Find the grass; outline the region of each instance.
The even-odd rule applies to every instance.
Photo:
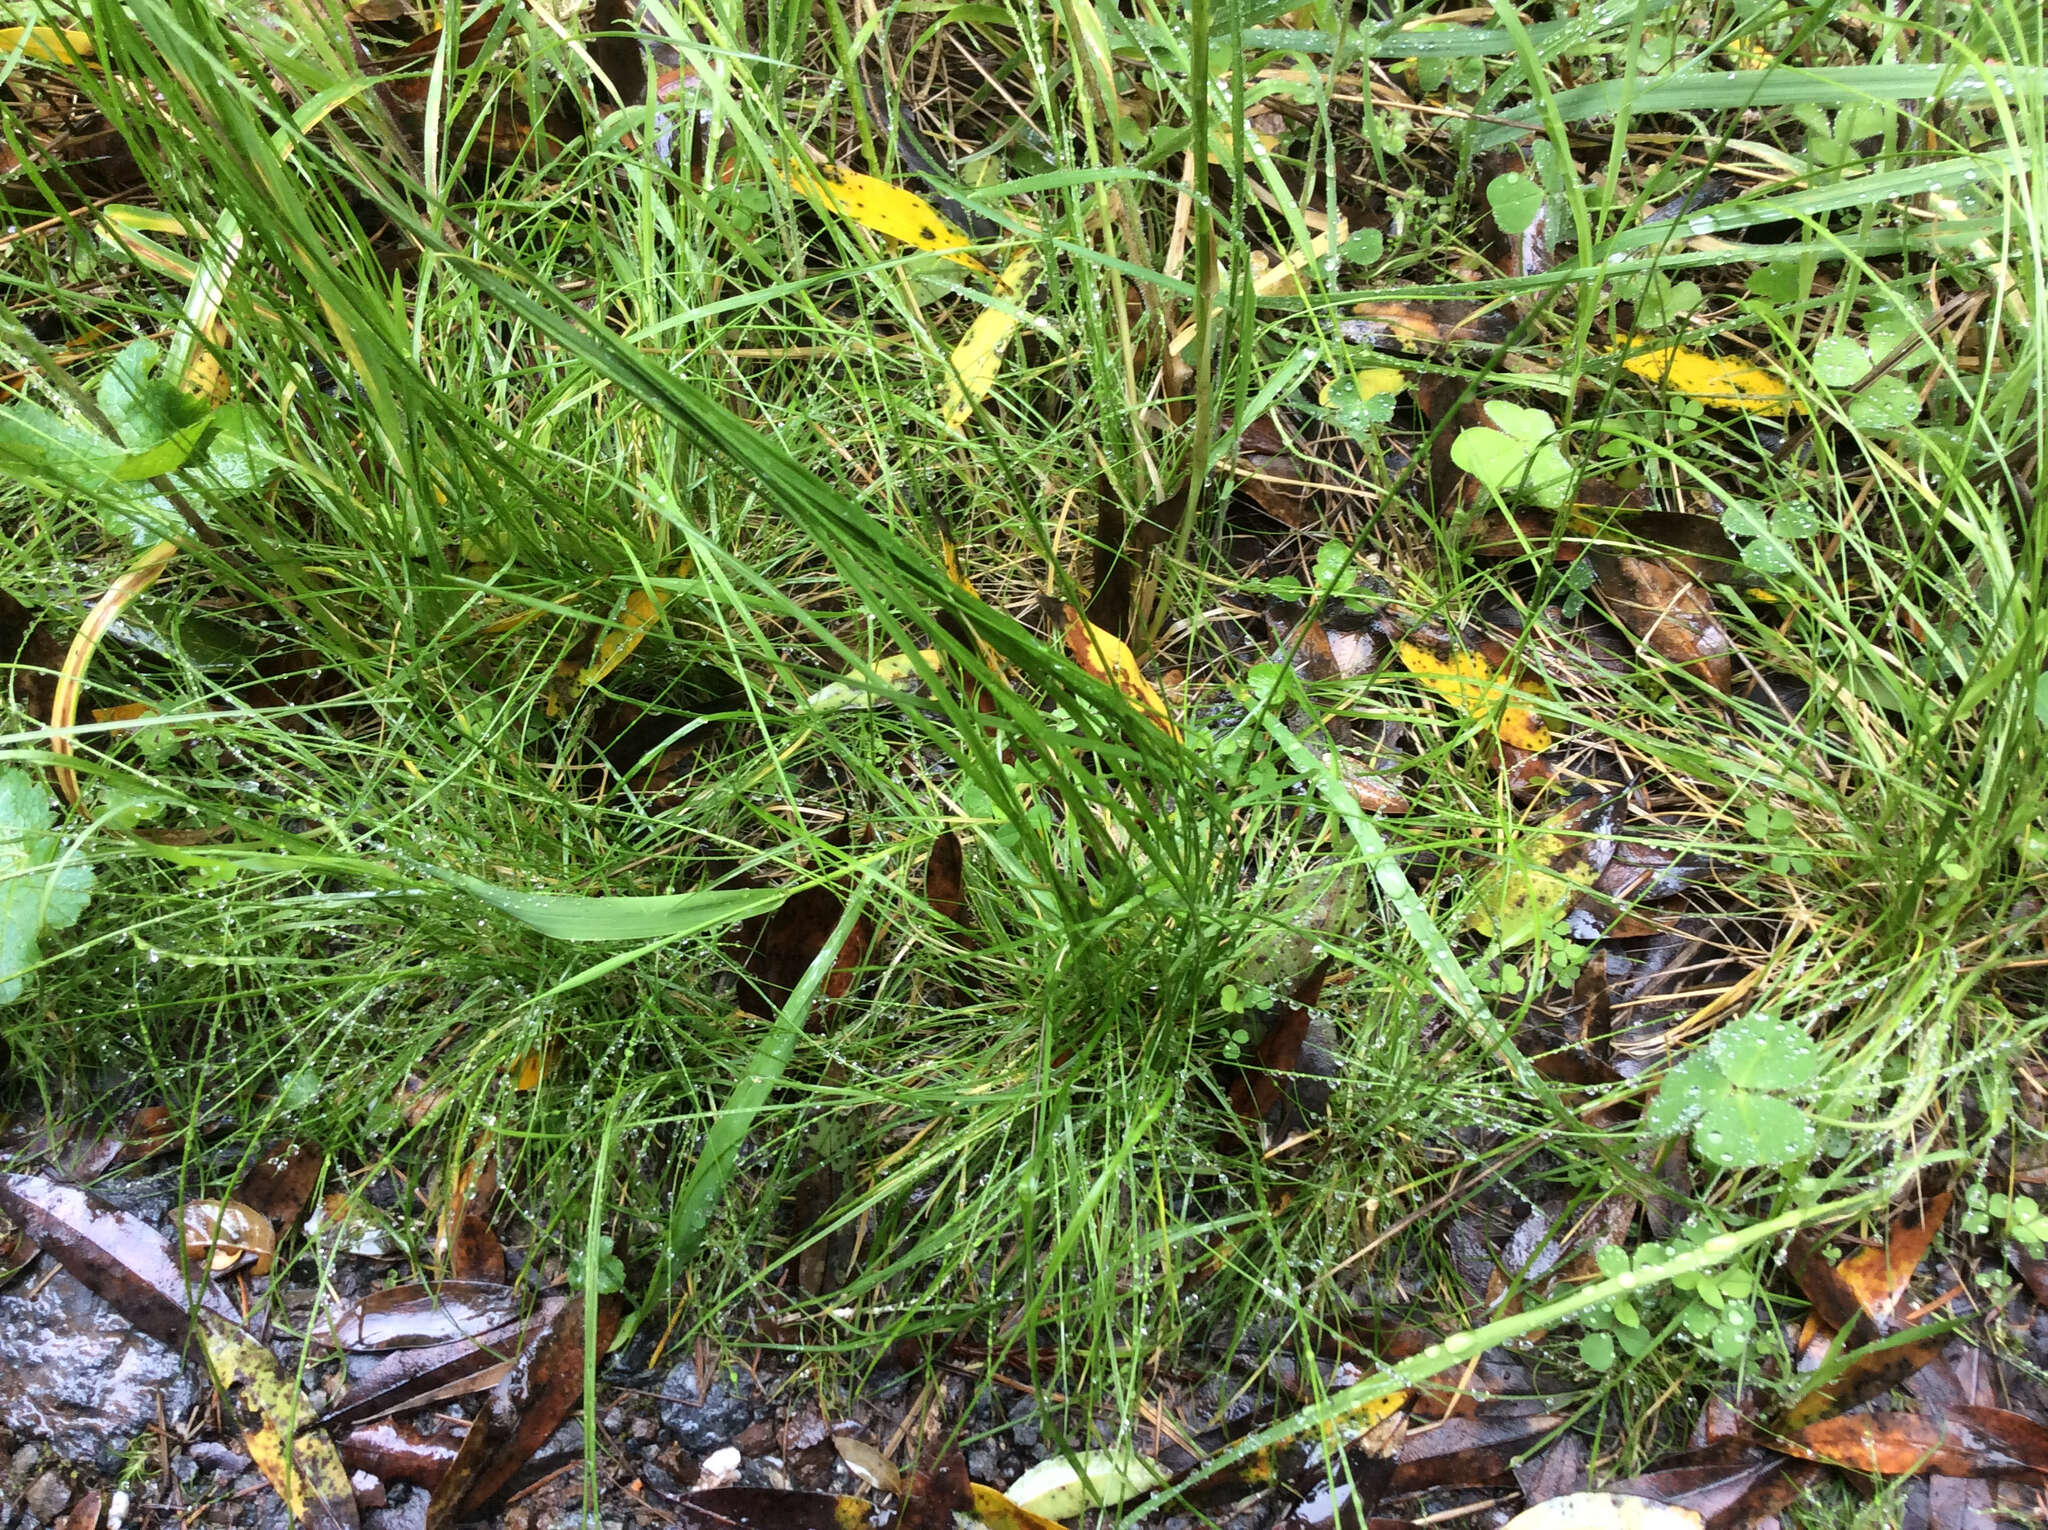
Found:
[[[87,701],[154,715],[81,726],[76,834],[98,889],[0,1022],[13,1056],[9,1103],[77,1118],[160,1099],[186,1124],[193,1193],[231,1183],[234,1157],[287,1132],[328,1146],[344,1189],[387,1169],[436,1187],[487,1138],[546,1258],[612,1237],[648,1331],[717,1336],[771,1288],[828,1377],[854,1376],[903,1337],[1018,1348],[1045,1386],[1128,1417],[1177,1356],[1355,1353],[1374,1310],[1480,1322],[1447,1239],[1492,1240],[1537,1199],[1565,1224],[1612,1197],[1671,1193],[1624,1124],[1591,1124],[1499,1034],[1538,1035],[1562,996],[1491,1005],[1481,943],[1462,932],[1478,873],[1550,809],[1512,799],[1488,733],[1392,670],[1319,693],[1415,737],[1410,814],[1373,819],[1345,805],[1244,615],[1327,545],[1356,547],[1414,616],[1527,615],[1515,647],[1549,679],[1564,768],[1652,793],[1630,835],[1716,862],[1682,982],[1614,1010],[1621,1052],[1651,1065],[1745,1006],[1797,1023],[1824,1048],[1817,1156],[1788,1168],[1695,1175],[1685,1203],[1731,1228],[1942,1164],[1960,1176],[2043,1124],[2007,1100],[2015,1069],[2038,1066],[2042,1005],[2041,418],[2043,31],[2025,6],[1687,5],[1640,17],[1396,35],[1330,11],[1144,15],[1105,33],[1113,106],[1086,8],[821,30],[807,8],[688,8],[677,100],[609,112],[574,19],[511,6],[476,59],[442,48],[395,119],[316,15],[144,0],[84,16],[104,69],[19,66],[8,302],[86,389],[132,336],[211,355],[257,424],[260,491],[194,469],[177,481],[218,542],[165,522],[181,553],[94,658]],[[1583,628],[1545,614],[1585,593],[1548,560],[1480,560],[1459,520],[1426,509],[1420,414],[1317,439],[1341,488],[1300,535],[1247,538],[1227,492],[1235,431],[1275,404],[1306,420],[1331,370],[1382,364],[1559,415],[1572,461],[1638,473],[1657,504],[1754,527],[1752,580],[1716,594],[1741,676],[1766,674],[1793,708],[1718,693],[1641,648],[1589,669]],[[938,418],[946,358],[985,299],[968,272],[818,213],[769,172],[805,149],[899,176],[852,60],[887,54],[1002,252],[1036,248],[1048,272],[991,398],[959,437]],[[682,894],[727,877],[828,887],[874,923],[866,976],[820,1025],[735,1011],[736,952],[680,920],[626,948],[549,938],[450,882],[601,900]],[[1186,732],[1177,742],[1064,654],[1043,598],[1086,599],[1099,503],[1187,506],[1156,569],[1153,665]],[[1305,1152],[1262,1154],[1225,1102],[1231,990],[1286,985],[1327,952],[1340,975],[1320,1005],[1340,1082]],[[106,495],[11,485],[0,583],[58,643],[136,552],[106,530]],[[1775,421],[1700,407],[1621,371],[1609,277],[1655,270],[1701,300],[1661,335],[1776,368],[1804,411]],[[1769,1323],[1733,1367],[1678,1339],[1604,1377],[1551,1341],[1592,1408],[1625,1408],[1617,1471],[1682,1435],[1705,1388],[1756,1375],[1779,1341]],[[39,116],[73,100],[117,129],[146,185],[118,198],[172,219],[147,235],[38,168]],[[1537,128],[1527,159],[1565,253],[1553,271],[1499,275],[1477,212],[1511,125]],[[1358,302],[1452,298],[1510,314],[1501,345],[1367,354],[1342,335]],[[1188,149],[1255,79],[1283,117],[1270,153],[1219,155],[1204,199],[1186,193]],[[1377,227],[1279,301],[1252,290],[1252,261],[1305,248],[1333,201]],[[860,665],[933,648],[956,678],[825,714],[804,699]],[[922,903],[921,867],[941,831],[966,841],[973,943]],[[523,154],[479,154],[494,109],[541,121],[559,91],[589,110]],[[596,685],[575,677],[639,599],[662,608],[644,644]],[[1892,374],[1848,376],[1837,340],[1924,341]],[[837,1231],[860,1255],[811,1292],[794,1278],[812,1237]],[[843,1171],[842,1195],[809,1231],[789,1203],[821,1158]],[[50,765],[45,719],[15,707],[0,763]],[[1657,223],[1644,215],[1714,173],[1746,195]],[[1940,66],[1944,105],[1900,95],[1905,67]],[[24,353],[16,393],[61,401],[57,380]],[[1887,375],[1911,385],[1907,419],[1871,413]],[[1160,360],[1181,325],[1198,327],[1184,373]],[[978,596],[945,576],[950,539]]]

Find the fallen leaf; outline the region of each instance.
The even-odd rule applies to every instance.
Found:
[[[592,657],[576,674],[575,685],[578,690],[586,690],[600,683],[612,673],[633,653],[659,621],[674,593],[671,589],[642,587],[630,591],[615,624],[607,628],[599,639]],[[689,578],[694,568],[692,560],[685,558],[677,567],[674,577],[679,580]]]
[[[727,944],[727,951],[744,969],[736,1001],[742,1009],[767,1019],[777,1015],[838,923],[844,906],[841,896],[829,886],[817,885],[797,889],[773,912],[743,920]],[[858,918],[821,990],[821,1000],[838,1001],[853,987],[873,936],[873,926],[864,914]]]
[[[527,1316],[532,1300],[530,1294],[503,1285],[455,1280],[432,1287],[415,1284],[378,1289],[343,1307],[330,1320],[322,1337],[335,1348],[356,1352],[428,1348],[463,1339],[480,1342],[500,1335]]]
[[[188,1262],[207,1261],[211,1274],[222,1275],[253,1256],[252,1274],[261,1276],[269,1274],[275,1260],[275,1231],[266,1217],[239,1202],[202,1200],[185,1204],[180,1213],[182,1249]]]
[[[1683,666],[1724,694],[1730,689],[1733,644],[1716,613],[1712,597],[1703,586],[1664,560],[1595,552],[1596,591],[1612,617],[1666,659]]]
[[[1608,1484],[1609,1492],[1648,1499],[1697,1513],[1704,1522],[1704,1530],[1738,1530],[1757,1525],[1800,1496],[1811,1467],[1798,1466],[1782,1457],[1751,1449],[1734,1461],[1704,1465],[1676,1466]]]
[[[925,674],[939,672],[942,662],[940,652],[934,648],[917,651],[914,659],[910,654],[891,654],[824,686],[806,698],[805,707],[816,710],[872,709],[878,702],[877,689],[907,691],[922,683]]]
[[[0,1174],[0,1206],[37,1246],[57,1260],[74,1278],[108,1302],[130,1324],[174,1349],[182,1349],[189,1332],[192,1298],[195,1294],[201,1308],[234,1323],[238,1317],[222,1292],[201,1280],[196,1293],[188,1293],[187,1276],[176,1260],[169,1240],[142,1219],[117,1210],[83,1190],[31,1175]]]
[[[20,57],[28,62],[63,64],[75,64],[95,54],[93,36],[83,31],[46,26],[0,26],[0,54],[13,55],[19,50]]]
[[[1563,1416],[1541,1414],[1518,1416],[1455,1417],[1433,1427],[1408,1433],[1387,1491],[1395,1495],[1447,1487],[1476,1487],[1511,1478],[1511,1461],[1535,1441],[1565,1425]]]
[[[433,1490],[445,1480],[480,1421],[460,1428],[441,1420],[428,1427],[386,1419],[358,1426],[335,1443],[343,1465],[352,1471],[366,1471],[383,1480],[407,1482]]]
[[[1703,1519],[1698,1512],[1649,1499],[1604,1492],[1584,1492],[1560,1496],[1531,1507],[1509,1520],[1503,1530],[1701,1530]]]
[[[1054,1520],[1014,1502],[1004,1493],[979,1483],[969,1483],[970,1509],[956,1515],[956,1524],[962,1526],[979,1526],[986,1530],[1061,1530]]]
[[[929,251],[985,275],[988,267],[967,251],[969,238],[920,196],[882,180],[829,162],[814,164],[791,160],[774,166],[776,174],[794,191],[872,231],[919,249]]]
[[[1463,715],[1496,730],[1502,741],[1538,754],[1551,745],[1551,734],[1535,711],[1519,698],[1527,692],[1484,653],[1467,648],[1439,629],[1418,628],[1396,643],[1396,653],[1409,672]]]
[[[1066,606],[1065,644],[1070,655],[1090,676],[1116,686],[1148,720],[1179,742],[1182,733],[1169,714],[1163,700],[1143,674],[1130,648],[1120,639],[1092,624],[1073,606]]]
[[[902,1486],[900,1474],[892,1462],[872,1445],[853,1437],[834,1434],[831,1439],[836,1452],[854,1474],[875,1490],[892,1494],[900,1493]]]
[[[1514,316],[1504,305],[1451,299],[1433,302],[1369,301],[1356,305],[1352,311],[1356,317],[1339,326],[1346,339],[1393,343],[1406,350],[1439,344],[1467,344],[1497,346],[1505,342],[1513,330]]]
[[[1788,386],[1779,377],[1742,362],[1710,356],[1679,346],[1664,346],[1633,351],[1622,358],[1622,366],[1631,373],[1716,407],[1773,415],[1786,414],[1793,403]]]
[[[400,1410],[492,1388],[509,1371],[539,1319],[538,1315],[519,1328],[476,1339],[464,1339],[420,1349],[402,1350],[389,1354],[349,1386],[321,1421],[330,1428],[343,1428]]]
[[[1944,1190],[1922,1204],[1906,1208],[1893,1222],[1883,1246],[1861,1250],[1842,1260],[1836,1268],[1837,1275],[1882,1332],[1887,1330],[1908,1284],[1948,1212],[1951,1196]]]
[[[1877,1475],[1931,1474],[1944,1477],[2024,1481],[2048,1487],[2048,1428],[2025,1415],[1980,1406],[1956,1404],[1937,1417],[1902,1411],[1845,1415],[1809,1424],[1781,1439],[1764,1440],[1775,1448],[1853,1471]]]
[[[926,899],[940,917],[957,926],[966,927],[971,921],[964,885],[964,850],[959,836],[949,829],[936,837],[928,854],[925,872]]]
[[[567,1418],[583,1394],[585,1371],[585,1298],[580,1294],[549,1297],[514,1365],[494,1391],[489,1414],[518,1420],[492,1460],[479,1471],[459,1505],[465,1514],[476,1514],[494,1499],[532,1455]],[[588,1339],[600,1357],[607,1351],[624,1309],[617,1295],[604,1295],[596,1303],[596,1326]]]
[[[1038,272],[1037,255],[1027,252],[1013,258],[994,282],[991,303],[977,316],[965,337],[950,355],[941,415],[948,431],[963,432],[975,406],[986,398],[997,378],[1003,356],[1022,322],[1021,307]]]
[[[1806,1390],[1796,1396],[1773,1425],[1781,1432],[1788,1431],[1851,1409],[1896,1389],[1940,1356],[1953,1334],[1946,1326],[1935,1332],[1915,1337],[1911,1331],[1860,1349],[1823,1366],[1808,1379]]]
[[[1295,1072],[1310,1020],[1310,1009],[1316,1002],[1332,963],[1326,959],[1298,981],[1289,1002],[1275,1005],[1268,1016],[1266,1029],[1255,1049],[1254,1060],[1243,1067],[1230,1086],[1229,1101],[1241,1120],[1252,1124],[1263,1120],[1278,1102],[1283,1078]],[[1065,1514],[1051,1514],[1055,1518],[1066,1518]]]
[[[208,1311],[200,1313],[196,1330],[210,1371],[242,1435],[244,1450],[271,1484],[301,1530],[355,1530],[358,1521],[351,1479],[332,1442],[313,1425],[318,1412],[284,1373],[272,1353],[238,1324]]]
[[[1466,926],[1492,939],[1504,950],[1529,942],[1563,920],[1575,896],[1595,880],[1613,854],[1612,836],[1626,802],[1625,793],[1587,794],[1564,808],[1510,848],[1475,884]]]
[[[273,1144],[250,1166],[232,1197],[257,1212],[287,1231],[300,1220],[318,1182],[325,1160],[319,1148],[302,1142],[286,1141]]]
[[[1124,1449],[1087,1451],[1074,1458],[1054,1456],[1035,1464],[1009,1485],[1005,1495],[1010,1504],[1030,1517],[1057,1520],[1070,1519],[1089,1507],[1112,1508],[1167,1483],[1169,1474],[1133,1449]]]
[[[897,1530],[956,1530],[956,1516],[970,1514],[973,1508],[972,1486],[963,1454],[953,1451],[922,1463],[914,1471],[897,1521]]]

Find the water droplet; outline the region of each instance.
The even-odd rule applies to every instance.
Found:
[[[1708,216],[1702,215],[1693,217],[1688,224],[1689,230],[1695,235],[1704,235],[1712,233],[1716,225],[1714,219]]]

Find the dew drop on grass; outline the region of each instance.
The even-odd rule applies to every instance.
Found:
[[[1690,220],[1688,226],[1691,232],[1696,235],[1705,235],[1711,233],[1716,225],[1711,217],[1703,216],[1696,216]]]

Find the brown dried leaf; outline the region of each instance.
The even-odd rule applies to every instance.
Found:
[[[304,1213],[324,1166],[324,1156],[317,1146],[289,1140],[274,1144],[247,1170],[233,1198],[257,1211],[284,1231],[293,1227]]]
[[[797,1491],[735,1487],[692,1492],[675,1501],[676,1522],[685,1530],[734,1530],[738,1527],[758,1527],[762,1530],[871,1530],[874,1508],[867,1501],[851,1496]],[[945,1530],[954,1530],[950,1520]]]
[[[836,927],[844,906],[838,892],[828,886],[816,885],[798,889],[772,912],[743,920],[728,943],[728,952],[743,965],[744,975],[737,998],[741,1008],[761,1017],[772,1018],[788,1000],[822,946]],[[852,988],[873,936],[873,927],[865,915],[856,920],[823,987],[822,1000],[837,1001]]]
[[[1674,1467],[1609,1484],[1609,1490],[1688,1509],[1700,1514],[1704,1530],[1730,1530],[1758,1523],[1798,1497],[1802,1486],[1801,1476],[1812,1468],[1794,1468],[1783,1458],[1752,1450],[1739,1460],[1726,1464]]]
[[[49,1253],[75,1278],[106,1301],[132,1325],[176,1350],[182,1348],[188,1335],[191,1303],[195,1294],[201,1307],[235,1323],[239,1318],[223,1294],[201,1279],[196,1292],[189,1292],[186,1274],[179,1266],[169,1241],[147,1222],[113,1208],[87,1192],[34,1175],[0,1174],[0,1206],[38,1247]]]
[[[1711,594],[1695,580],[1663,560],[1595,552],[1596,590],[1610,615],[1664,658],[1687,668],[1723,694],[1730,689],[1733,644],[1716,613]]]
[[[1944,1190],[1920,1205],[1906,1208],[1893,1222],[1884,1246],[1861,1250],[1841,1261],[1835,1272],[1882,1332],[1887,1331],[1905,1289],[1946,1216],[1952,1196]]]
[[[394,1351],[348,1388],[322,1420],[329,1428],[341,1428],[406,1408],[488,1389],[497,1383],[519,1355],[536,1317],[524,1327],[477,1339],[465,1339],[421,1349]]]
[[[964,850],[958,835],[948,829],[935,839],[928,855],[925,874],[926,898],[939,917],[964,928],[971,923],[964,887]]]
[[[1843,1368],[1804,1395],[1794,1399],[1774,1426],[1781,1430],[1792,1430],[1858,1406],[1894,1389],[1939,1357],[1951,1338],[1946,1330],[1915,1338],[1907,1336],[1863,1349],[1849,1357]]]
[[[2020,1414],[1975,1405],[1957,1405],[1937,1417],[1903,1411],[1846,1415],[1814,1422],[1780,1440],[1767,1440],[1774,1448],[1853,1471],[1878,1475],[1932,1474],[1943,1477],[2022,1481],[2048,1487],[2048,1428]]]
[[[1537,1440],[1561,1427],[1567,1421],[1561,1416],[1542,1414],[1518,1416],[1455,1417],[1429,1429],[1408,1434],[1387,1491],[1398,1494],[1448,1487],[1479,1487],[1510,1479],[1513,1460]]]
[[[509,1438],[481,1470],[460,1503],[463,1513],[477,1513],[496,1497],[531,1456],[566,1419],[583,1394],[586,1339],[584,1298],[579,1295],[549,1297],[518,1360],[496,1389],[490,1414],[516,1416],[517,1422]],[[597,1354],[604,1354],[623,1314],[623,1304],[616,1295],[605,1295],[596,1304],[596,1326],[589,1339]]]
[[[334,1312],[323,1337],[337,1349],[372,1352],[396,1349],[422,1349],[464,1339],[476,1342],[501,1334],[528,1314],[532,1301],[530,1293],[488,1282],[450,1281],[434,1286],[410,1284],[376,1290]]]
[[[363,1470],[384,1480],[408,1482],[433,1490],[444,1481],[476,1426],[459,1427],[441,1420],[426,1428],[414,1423],[386,1419],[357,1426],[336,1443],[342,1463],[352,1471]]]

